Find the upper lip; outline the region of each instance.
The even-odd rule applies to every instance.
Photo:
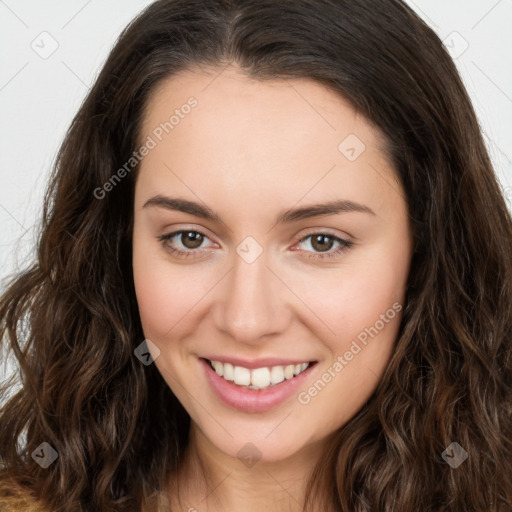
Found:
[[[217,355],[208,355],[202,357],[210,361],[218,361],[224,363],[230,363],[234,366],[240,366],[249,369],[277,366],[284,366],[300,364],[306,362],[315,362],[315,361],[307,358],[301,359],[287,359],[272,357],[249,360],[237,357],[229,357]]]

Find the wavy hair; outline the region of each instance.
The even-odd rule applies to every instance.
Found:
[[[0,332],[4,348],[16,358],[20,379],[18,390],[13,379],[3,384],[0,417],[0,463],[6,507],[16,499],[14,489],[22,490],[50,511],[140,511],[150,494],[167,484],[170,473],[180,467],[191,419],[153,365],[146,367],[132,353],[144,338],[134,290],[131,255],[132,210],[137,167],[100,200],[95,193],[137,149],[140,126],[149,95],[163,79],[195,66],[238,65],[248,76],[260,79],[309,78],[330,87],[382,130],[407,202],[415,241],[401,325],[389,364],[376,390],[356,415],[334,434],[320,465],[312,469],[304,511],[321,502],[324,510],[340,512],[471,512],[510,512],[512,508],[512,219],[494,172],[473,107],[454,64],[438,37],[403,1],[394,0],[159,0],[150,5],[124,29],[71,125],[60,148],[46,193],[35,262],[8,282],[0,302]],[[57,461],[44,470],[30,456],[45,441],[59,453]],[[455,441],[469,454],[460,467],[452,468],[441,455]]]

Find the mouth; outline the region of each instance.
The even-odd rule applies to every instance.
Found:
[[[293,379],[312,366],[317,362],[315,361],[305,361],[300,363],[284,365],[265,366],[251,369],[226,362],[204,359],[216,373],[219,377],[240,387],[255,390],[263,390],[278,385],[284,381]]]
[[[292,364],[281,365],[261,366],[264,362],[251,362],[246,364],[254,368],[249,368],[224,361],[199,357],[199,362],[203,369],[206,380],[213,392],[223,404],[240,411],[247,413],[261,413],[272,410],[287,401],[313,378],[318,361],[304,361],[294,360]],[[271,363],[280,361],[265,361]]]

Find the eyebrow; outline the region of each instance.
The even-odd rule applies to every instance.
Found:
[[[293,208],[281,211],[276,218],[275,224],[283,224],[290,223],[304,219],[324,215],[331,215],[350,212],[356,212],[367,213],[371,215],[376,216],[375,212],[369,207],[353,201],[347,200],[336,200],[330,202],[310,205],[305,207]],[[184,199],[158,195],[151,198],[144,203],[143,208],[152,207],[157,207],[174,211],[179,211],[212,221],[221,222],[220,216],[211,209],[196,202]]]

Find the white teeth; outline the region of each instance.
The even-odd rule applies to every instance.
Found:
[[[234,370],[232,364],[228,363],[224,363],[226,364],[223,364],[223,369],[221,373],[217,372],[220,376],[223,376],[225,380],[232,381],[234,380]]]
[[[284,371],[282,366],[276,366],[271,368],[270,373],[270,379],[272,384],[276,384],[281,382],[285,379],[284,375]]]
[[[259,389],[265,388],[269,386],[271,382],[270,375],[270,371],[267,367],[262,368],[254,369],[251,374],[251,381],[252,385]]]
[[[289,365],[284,368],[284,377],[289,380],[289,379],[293,378],[294,374],[294,365]]]
[[[238,385],[243,385],[247,386],[250,385],[251,381],[251,371],[246,368],[238,366],[236,366],[235,365],[233,374],[234,376],[234,383]]]
[[[213,367],[218,375],[222,377],[223,375],[223,365],[222,363],[217,361],[213,361],[212,364]]]
[[[295,365],[263,367],[250,370],[244,367],[238,366],[234,366],[230,363],[224,363],[217,361],[209,361],[216,373],[228,381],[233,381],[237,385],[254,389],[265,389],[271,386],[278,384],[286,379],[289,380],[301,373],[309,366],[309,362],[300,363]]]

